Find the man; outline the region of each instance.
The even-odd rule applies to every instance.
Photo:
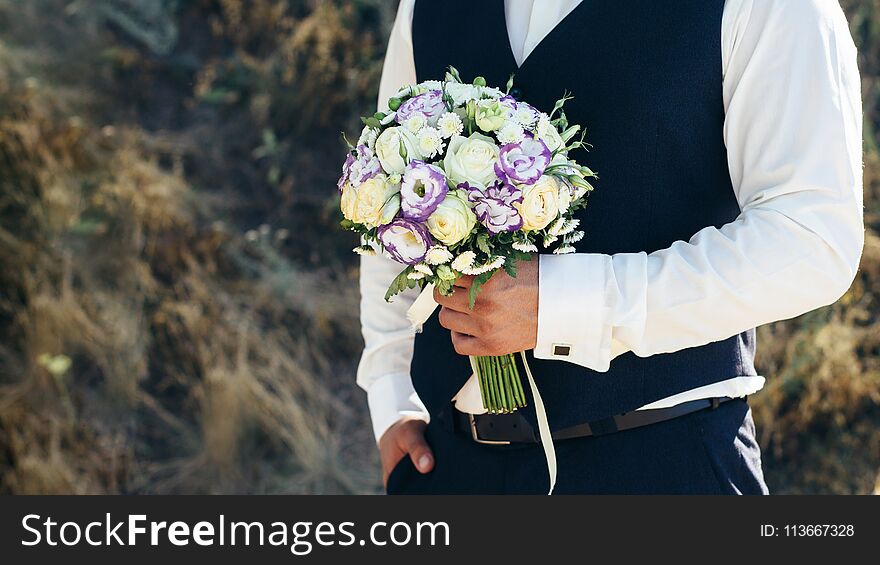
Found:
[[[515,72],[515,95],[546,111],[566,89],[576,96],[565,107],[571,122],[585,125],[592,150],[579,157],[601,176],[580,219],[587,234],[573,255],[543,255],[520,265],[516,279],[499,273],[484,287],[474,310],[466,308],[467,278],[451,297],[435,297],[442,307],[416,335],[405,318],[413,293],[385,304],[383,293],[400,266],[380,256],[361,260],[362,322],[366,345],[357,380],[366,389],[389,493],[541,493],[547,491],[547,474],[533,406],[509,416],[484,415],[471,399],[467,355],[494,355],[529,350],[528,361],[546,406],[558,460],[557,493],[767,493],[747,398],[765,383],[754,370],[755,326],[796,316],[839,299],[853,281],[863,245],[860,86],[855,51],[841,7],[833,0],[709,0],[600,2],[595,0],[401,0],[379,88],[382,104],[403,84],[441,78],[448,64],[457,67],[466,81],[480,74],[500,86]]]

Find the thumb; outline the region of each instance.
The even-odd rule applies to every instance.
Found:
[[[402,439],[402,447],[409,455],[415,467],[420,473],[425,474],[431,471],[434,466],[434,458],[431,450],[424,438],[423,431],[423,426],[408,426],[407,430]]]

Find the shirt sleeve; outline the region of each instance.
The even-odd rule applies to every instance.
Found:
[[[704,345],[766,323],[794,317],[837,300],[850,286],[857,270],[864,242],[862,182],[862,114],[857,54],[842,10],[834,0],[727,0],[722,29],[725,119],[724,131],[731,179],[742,213],[731,224],[703,229],[691,238],[654,253],[541,255],[540,262],[538,338],[535,353],[538,358],[566,360],[598,371],[607,371],[614,357],[630,351],[642,357]]]
[[[385,301],[384,296],[389,284],[401,270],[401,265],[380,255],[361,258],[360,281],[361,299],[360,306],[361,324],[365,345],[357,373],[357,384],[366,391],[376,442],[388,428],[403,417],[415,417],[428,421],[428,413],[413,387],[410,375],[410,365],[413,351],[414,331],[405,313],[418,294],[411,290],[395,297],[391,303]],[[411,36],[411,22],[414,0],[401,0],[392,30],[380,81],[378,107],[383,108],[400,87],[416,82]]]

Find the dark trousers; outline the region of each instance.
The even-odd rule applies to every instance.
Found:
[[[746,400],[732,400],[719,406],[660,423],[601,436],[566,440],[555,442],[558,463],[557,494],[767,494],[751,412]],[[389,494],[547,494],[548,475],[541,445],[488,446],[475,443],[468,436],[454,432],[433,421],[427,428],[426,438],[434,452],[436,463],[433,471],[425,475],[419,474],[407,456],[394,468],[389,478],[387,490]]]

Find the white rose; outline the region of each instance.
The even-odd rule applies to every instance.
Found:
[[[396,214],[400,207],[399,186],[390,183],[385,175],[379,174],[366,181],[357,187],[354,202],[349,204],[349,216],[345,216],[351,221],[371,227],[382,225],[391,221]],[[345,215],[345,206],[342,211]],[[342,197],[345,198],[345,190]]]
[[[357,145],[364,145],[371,149],[374,147],[375,142],[377,138],[377,133],[375,129],[365,126],[362,131],[357,142]]]
[[[559,183],[554,176],[543,175],[534,184],[522,186],[523,198],[522,203],[514,203],[523,219],[523,231],[541,230],[557,218],[559,211]]]
[[[390,174],[402,174],[408,162],[414,159],[420,159],[424,157],[418,148],[418,142],[416,136],[405,128],[397,127],[391,127],[382,132],[375,141],[375,152],[384,170]]]
[[[556,127],[549,123],[549,127],[542,128],[538,135],[539,139],[543,141],[552,152],[556,151],[557,149],[564,148],[565,144],[560,135]]]
[[[455,245],[465,238],[469,234],[476,224],[476,218],[465,200],[455,193],[449,193],[444,200],[440,202],[437,208],[429,217],[426,223],[429,232],[438,240],[447,245]]]
[[[499,148],[492,139],[482,134],[475,132],[469,137],[455,136],[450,140],[447,153],[443,163],[443,167],[449,179],[457,185],[464,181],[484,188],[496,180],[496,176],[494,168],[499,156]]]

